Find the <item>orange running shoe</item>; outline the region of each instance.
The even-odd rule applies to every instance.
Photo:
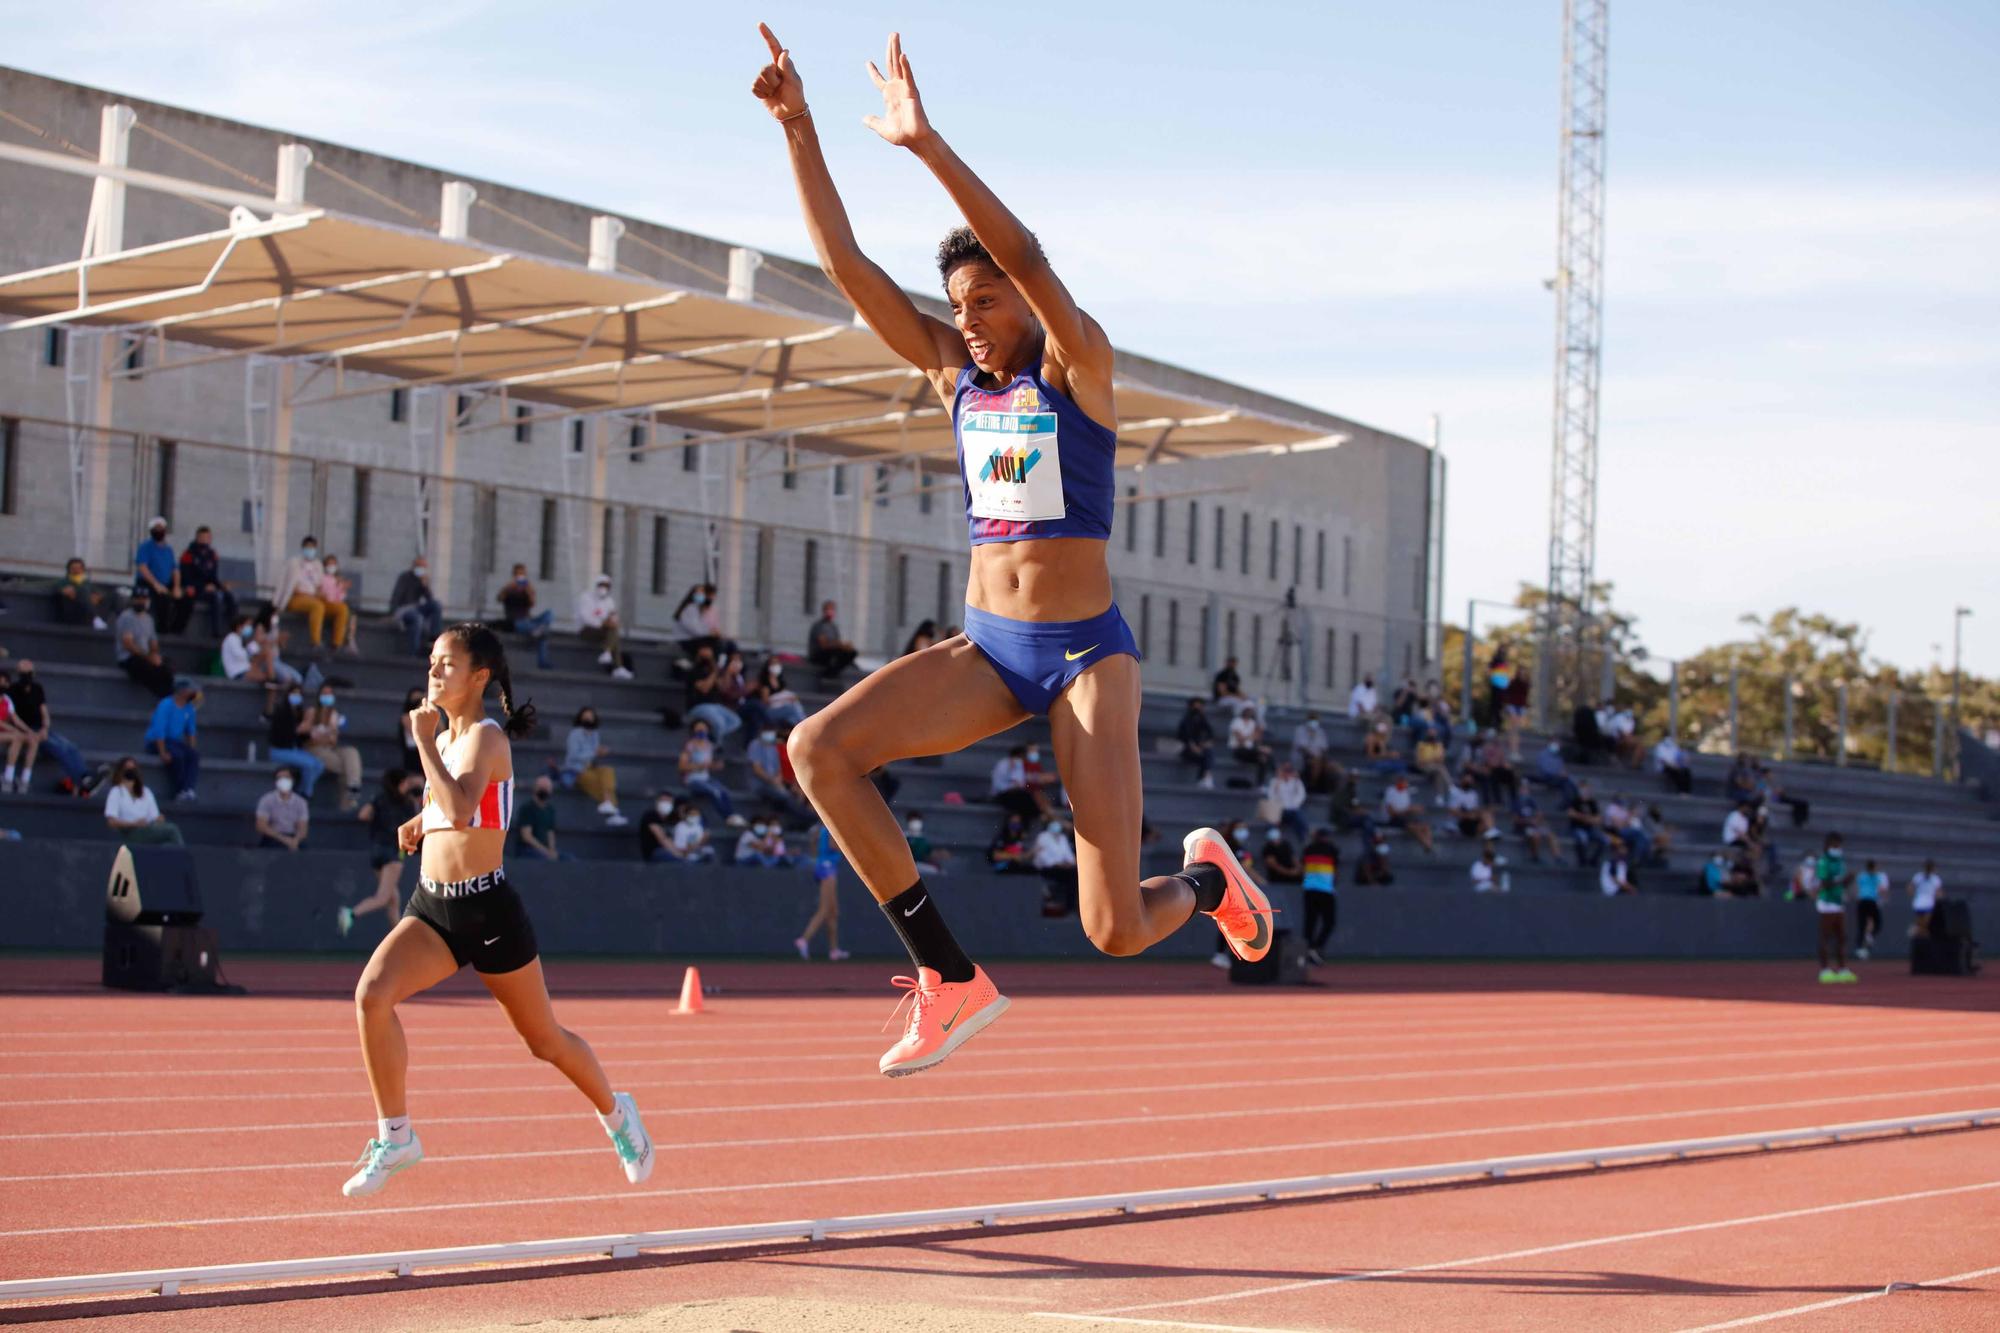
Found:
[[[1221,869],[1229,882],[1221,905],[1211,913],[1231,952],[1246,963],[1264,959],[1271,945],[1272,935],[1269,918],[1274,912],[1266,895],[1249,876],[1222,835],[1214,829],[1203,827],[1190,832],[1184,840],[1184,867],[1203,861]]]
[[[973,978],[963,983],[944,983],[934,969],[920,966],[917,977],[895,976],[891,983],[906,992],[896,1012],[906,1003],[911,1005],[904,1036],[881,1057],[878,1068],[887,1076],[898,1077],[916,1073],[939,1064],[957,1048],[1004,1013],[1011,1002],[999,992],[981,968],[975,965]]]

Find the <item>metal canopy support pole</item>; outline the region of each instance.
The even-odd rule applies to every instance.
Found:
[[[465,182],[449,181],[441,187],[439,236],[448,240],[465,240],[469,238],[469,212],[477,198],[476,190]]]
[[[1783,725],[1781,759],[1788,762],[1793,758],[1795,718],[1794,707],[1793,678],[1788,674],[1781,678]]]
[[[456,394],[440,389],[437,394],[436,496],[433,505],[428,561],[434,594],[441,606],[453,605],[453,597],[462,593],[453,584],[454,529],[459,428]]]
[[[1463,673],[1461,696],[1461,717],[1468,720],[1473,716],[1473,687],[1472,682],[1475,659],[1474,644],[1476,601],[1469,599],[1463,638]],[[1494,725],[1499,726],[1499,719],[1495,718]]]
[[[1738,670],[1737,665],[1732,661],[1729,674],[1728,711],[1728,725],[1730,749],[1732,755],[1740,752]]]
[[[619,241],[626,231],[626,225],[620,218],[599,214],[591,219],[587,265],[590,270],[602,272],[615,272],[617,267],[617,250]]]
[[[1893,772],[1896,766],[1898,710],[1900,699],[1900,692],[1892,688],[1888,694],[1886,704],[1886,731],[1885,754],[1882,767],[1884,772]]]
[[[1678,661],[1669,663],[1668,736],[1677,742],[1679,734],[1680,682]]]
[[[726,295],[730,301],[750,302],[755,300],[756,276],[765,261],[763,254],[756,250],[744,247],[732,247],[729,254],[728,273]]]
[[[290,460],[293,451],[291,402],[295,364],[287,359],[265,364],[271,379],[268,389],[254,395],[247,412],[253,423],[261,410],[267,439],[261,443],[271,456],[268,471],[269,502],[265,511],[263,551],[274,598],[281,591],[287,556]],[[250,368],[250,387],[254,390],[255,365]],[[253,494],[253,505],[259,501]]]
[[[1945,734],[1946,704],[1941,700],[1934,700],[1933,777],[1939,779],[1944,776],[1945,760]]]
[[[1848,759],[1848,733],[1849,723],[1848,684],[1844,681],[1839,684],[1837,695],[1838,717],[1838,737],[1835,761],[1837,766],[1846,766]]]
[[[727,611],[723,611],[728,625],[746,625],[744,591],[744,571],[745,516],[747,504],[747,483],[753,442],[743,439],[729,446],[729,474],[727,506],[729,536],[724,555],[722,584]]]
[[[282,204],[303,204],[307,171],[314,159],[312,151],[302,144],[286,144],[279,148],[275,198]]]
[[[124,342],[115,332],[97,336],[86,422],[92,429],[78,434],[84,478],[81,487],[82,551],[93,566],[108,569],[121,565],[124,552],[113,549],[108,526],[111,439],[108,430],[112,422],[114,373]],[[85,259],[115,254],[123,249],[127,186],[123,181],[101,176],[95,180],[82,253]],[[130,135],[137,116],[131,107],[120,104],[101,109],[99,164],[123,169],[128,165]]]
[[[609,514],[606,502],[608,497],[608,460],[610,453],[610,422],[604,415],[589,417],[590,455],[591,460],[589,490],[591,502],[586,512],[585,534],[586,544],[582,560],[572,572],[571,582],[580,585],[593,577],[600,562]]]

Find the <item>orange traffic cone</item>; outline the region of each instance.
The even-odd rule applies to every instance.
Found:
[[[704,1011],[702,986],[698,969],[690,965],[685,971],[682,989],[677,1007],[672,1012],[676,1015],[698,1015]]]

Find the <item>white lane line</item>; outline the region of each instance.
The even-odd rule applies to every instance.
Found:
[[[1035,1163],[990,1164],[916,1171],[645,1190],[392,1207],[350,1207],[341,1210],[191,1219],[174,1217],[137,1222],[61,1226],[0,1231],[0,1238],[173,1228],[249,1225],[266,1222],[335,1219],[365,1221],[373,1215],[442,1212],[611,1201],[621,1199],[710,1195],[945,1179],[1049,1170],[1075,1170],[1308,1152],[1337,1147],[1492,1136],[1498,1134],[1600,1126],[1613,1123],[1647,1122],[1713,1115],[1718,1108],[1699,1108],[1683,1112],[1651,1113],[1549,1122],[1537,1125],[1420,1133],[1372,1138],[1279,1144]],[[1863,1099],[1821,1098],[1792,1103],[1769,1103],[1762,1109],[1786,1109]]]
[[[1108,1308],[1095,1314],[1123,1314],[1170,1308],[1202,1306],[1305,1290],[1544,1256],[1606,1246],[1825,1215],[1845,1211],[1954,1196],[2000,1188],[2000,1179],[1971,1184],[1938,1188],[1618,1234],[1423,1264],[1269,1285],[1184,1300],[1150,1302]]]
[[[1368,1037],[1327,1033],[1324,1021],[1299,1024],[1258,1026],[1260,1034],[1277,1037],[1295,1036],[1311,1043],[1390,1058],[1494,1049],[1482,1036],[1519,1037],[1519,1025],[1438,1034],[1415,1041],[1400,1036]],[[741,1063],[747,1042],[759,1055],[798,1061],[854,1059],[850,1053],[778,1054],[779,1047],[803,1046],[821,1053],[831,1040],[843,1040],[868,1049],[880,1043],[876,1034],[847,1029],[833,1037],[758,1044],[751,1033],[739,1039],[659,1039],[651,1041],[597,1043],[600,1049],[726,1050],[722,1057],[675,1057],[682,1065]],[[350,1063],[329,1065],[264,1067],[86,1069],[3,1073],[0,1079],[155,1077],[165,1072],[180,1077],[212,1075],[244,1077],[351,1072]],[[1653,1039],[1651,1045],[1693,1045],[1726,1036],[1732,1046],[1755,1041],[1786,1042],[1852,1030],[1851,1021],[1842,1021],[1759,1030],[1722,1025],[1696,1030],[1681,1022],[1650,1025],[1675,1035]],[[130,1058],[172,1054],[218,1056],[318,1053],[355,1054],[358,1045],[352,1040],[321,1046],[157,1048],[92,1052],[53,1051],[4,1053],[44,1059],[87,1059],[106,1054]],[[1091,1046],[1067,1045],[1051,1053],[1059,1055],[1108,1049],[1180,1049],[1241,1048],[1240,1040],[1193,1042],[1169,1040]],[[440,1043],[425,1040],[421,1031],[405,1033],[426,1053],[449,1051],[519,1051],[519,1040]],[[1074,1023],[1024,1031],[1018,1024],[992,1030],[990,1045],[1016,1046],[1033,1037],[1060,1037],[1074,1031]],[[1627,1024],[1616,1038],[1563,1042],[1566,1048],[1630,1046],[1630,1037],[1652,1030]],[[1474,1045],[1431,1049],[1425,1042],[1469,1040]],[[487,1068],[485,1064],[432,1064],[444,1068]],[[1547,1049],[1546,1042],[1518,1045],[1513,1049]],[[1913,1034],[1935,1030],[1934,1025],[1911,1025]],[[652,1024],[649,1030],[659,1033],[665,1024]]]
[[[1093,1323],[1155,1328],[1212,1331],[1216,1333],[1308,1333],[1308,1330],[1289,1330],[1266,1325],[1247,1325],[1208,1323],[1195,1323],[1173,1320],[1090,1315],[1054,1312],[1032,1312],[1029,1317]]]
[[[974,1134],[1039,1133],[1046,1130],[1238,1120],[1250,1117],[1325,1114],[1432,1104],[1421,1100],[1332,1104],[1024,1122],[1016,1120],[977,1126],[657,1143],[662,1153],[906,1140]],[[1874,1100],[1951,1096],[2000,1089],[2000,1083],[1981,1083],[1683,1109],[1359,1137],[1281,1147],[1319,1150],[1492,1136],[1708,1116],[1854,1104]],[[111,1179],[185,1175],[222,1175],[292,1170],[321,1170],[351,1166],[348,1158],[321,1161],[247,1164],[206,1163],[197,1166],[0,1176],[0,1184],[62,1180]],[[426,1156],[427,1163],[515,1161],[600,1154],[605,1150],[601,1144],[594,1147]],[[415,1117],[425,1125],[466,1123],[459,1119]],[[580,1126],[584,1118],[573,1113],[546,1118]],[[1275,1148],[1245,1151],[1279,1151]]]
[[[1680,1333],[1711,1333],[1784,1319],[1815,1312],[1881,1298],[1895,1291],[1943,1288],[1984,1277],[2000,1274],[2000,1265],[1923,1281],[1907,1287],[1901,1286],[1868,1291],[1719,1323],[1714,1323],[1680,1331]]]
[[[850,1098],[786,1103],[785,1112],[880,1106],[899,1107],[970,1102],[1035,1101],[1311,1087],[1370,1081],[1343,1074],[1285,1079],[1212,1081],[1090,1090],[1027,1090],[907,1097]],[[1365,1101],[1343,1104],[1350,1109],[1550,1098],[1602,1091],[1642,1091],[1823,1078],[1823,1067],[1780,1073],[1764,1071],[1692,1080],[1660,1080],[1622,1084],[1447,1095],[1430,1098]],[[52,1129],[33,1133],[0,1134],[0,1142],[286,1132],[353,1127],[350,1120],[270,1124],[93,1130]],[[1848,1067],[1845,1073],[1923,1072],[2000,1063],[2000,1054],[1958,1060]],[[570,1119],[569,1113],[526,1113],[509,1115],[423,1117],[426,1124],[529,1123]],[[648,1114],[661,1117],[756,1113],[769,1115],[774,1109],[768,1101],[719,1106],[653,1108]],[[1275,1113],[1288,1113],[1291,1108],[1277,1107]]]

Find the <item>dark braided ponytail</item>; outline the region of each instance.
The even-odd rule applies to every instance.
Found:
[[[492,629],[482,622],[464,622],[448,627],[444,634],[464,645],[474,669],[488,669],[493,683],[497,685],[503,718],[503,730],[508,737],[518,739],[531,733],[537,724],[536,711],[529,700],[515,706],[509,668],[502,643]]]

